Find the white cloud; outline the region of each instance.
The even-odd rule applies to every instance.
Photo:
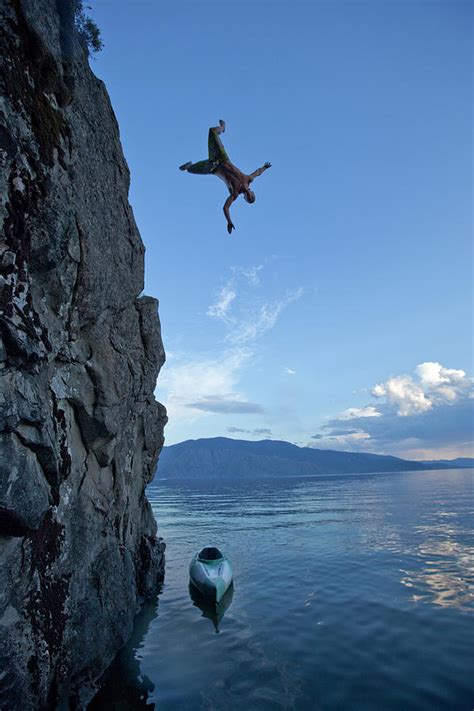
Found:
[[[437,402],[455,402],[470,386],[470,381],[463,370],[446,368],[437,362],[426,362],[416,366],[416,372],[424,388],[430,392],[431,398]]]
[[[415,370],[421,381],[429,386],[435,387],[442,383],[455,384],[461,384],[465,383],[466,373],[462,370],[445,368],[437,362],[425,362],[418,365]]]
[[[385,397],[388,403],[396,407],[398,415],[405,416],[413,414],[417,412],[424,412],[428,410],[432,407],[432,402],[426,397],[420,384],[415,383],[410,376],[398,376],[389,379],[383,384],[379,384],[375,386],[372,392],[377,397]]]
[[[349,408],[345,410],[339,415],[337,419],[342,420],[349,420],[361,417],[379,417],[383,415],[373,405],[369,405],[361,408]]]
[[[295,375],[296,371],[290,368],[286,367],[284,370],[285,373],[289,375]]]
[[[424,362],[415,367],[415,378],[409,375],[403,375],[390,378],[385,382],[377,385],[372,389],[372,394],[379,398],[385,397],[388,404],[397,408],[397,414],[401,416],[407,416],[428,411],[434,406],[445,403],[453,403],[463,396],[471,386],[471,382],[464,371],[447,368],[436,362]]]
[[[472,381],[464,371],[445,367],[438,363],[429,361],[419,364],[412,375],[393,376],[372,388],[372,394],[378,398],[378,405],[369,404],[364,407],[347,408],[336,418],[328,420],[313,438],[320,445],[352,450],[366,448],[370,437],[370,451],[408,457],[421,456],[424,452],[431,451],[434,459],[436,451],[449,451],[454,456],[462,456],[471,451],[473,430]]]
[[[248,363],[252,353],[246,349],[240,348],[213,357],[201,356],[190,357],[184,356],[175,356],[169,359],[160,374],[157,385],[156,397],[167,406],[169,418],[180,422],[192,422],[199,418],[207,415],[212,409],[204,408],[206,404],[220,403],[222,408],[225,408],[225,402],[232,403],[237,407],[236,403],[249,404],[247,398],[237,388],[242,368]],[[196,403],[200,403],[201,407],[196,407]]]

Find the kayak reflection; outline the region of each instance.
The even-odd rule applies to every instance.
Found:
[[[189,584],[189,590],[193,605],[201,610],[202,616],[211,620],[214,626],[215,632],[219,634],[219,625],[226,611],[231,604],[234,592],[234,586],[233,581],[218,604],[211,601],[200,592],[191,581]]]

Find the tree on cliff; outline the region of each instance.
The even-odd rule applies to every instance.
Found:
[[[104,46],[101,37],[101,31],[91,17],[86,14],[84,9],[83,0],[74,0],[74,18],[75,26],[81,38],[85,43],[88,49],[95,53],[101,51]],[[90,5],[86,7],[90,10]]]

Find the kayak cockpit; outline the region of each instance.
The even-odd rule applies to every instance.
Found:
[[[198,560],[204,562],[216,562],[222,560],[224,556],[217,547],[210,546],[208,547],[204,547],[198,554]]]

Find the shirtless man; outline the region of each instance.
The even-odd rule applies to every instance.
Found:
[[[198,174],[214,174],[221,178],[226,184],[230,193],[223,207],[224,213],[227,220],[227,230],[230,235],[235,227],[231,221],[229,208],[241,193],[249,204],[255,203],[256,198],[254,193],[249,187],[253,180],[260,175],[272,165],[268,162],[249,175],[243,173],[231,162],[223,146],[220,136],[225,130],[225,122],[221,119],[218,126],[209,128],[208,145],[209,158],[196,163],[188,162],[180,166],[180,170]]]

